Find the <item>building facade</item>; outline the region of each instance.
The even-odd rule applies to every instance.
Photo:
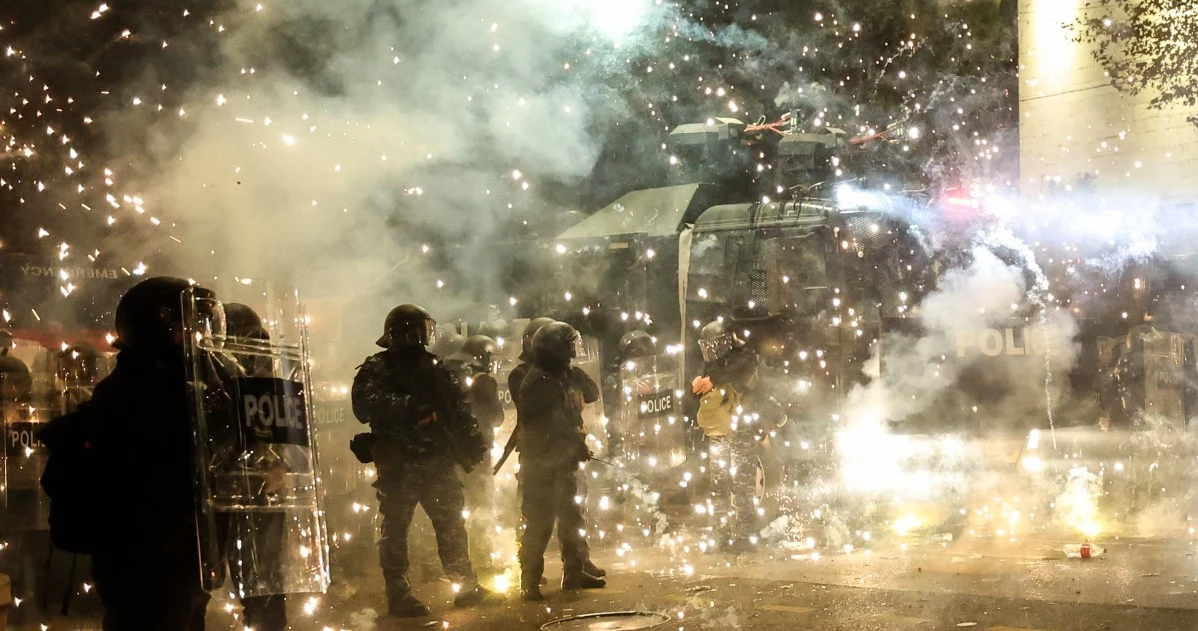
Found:
[[[1093,0],[1019,0],[1020,52],[1020,149],[1021,193],[1034,197],[1089,186],[1099,191],[1141,192],[1177,201],[1198,200],[1198,128],[1186,119],[1195,112],[1180,108],[1165,111],[1148,109],[1149,95],[1134,97],[1117,92],[1086,44],[1077,42],[1070,25],[1094,12]]]

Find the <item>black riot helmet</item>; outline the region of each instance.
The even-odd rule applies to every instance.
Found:
[[[485,336],[495,340],[505,338],[510,328],[507,322],[501,319],[486,322],[481,324],[477,331],[477,335]]]
[[[484,335],[473,335],[466,339],[461,348],[462,354],[469,358],[471,367],[477,372],[493,373],[494,369],[494,355],[500,350],[497,342],[491,337]]]
[[[434,340],[436,322],[426,309],[412,304],[405,304],[392,309],[386,317],[383,334],[375,343],[382,348],[426,347]]]
[[[271,377],[273,372],[273,362],[270,356],[260,352],[266,344],[270,342],[270,336],[259,314],[249,306],[239,303],[230,303],[225,305],[227,324],[227,335],[232,341],[241,340],[240,350],[250,350],[251,352],[232,353],[232,357],[249,377]],[[226,350],[239,346],[234,344],[226,346]]]
[[[136,349],[157,350],[179,345],[184,329],[184,298],[195,305],[194,322],[189,323],[197,330],[217,339],[223,339],[225,322],[223,307],[212,291],[180,278],[170,277],[154,277],[142,281],[127,291],[118,303],[115,315],[116,340],[112,346],[120,350]]]
[[[698,344],[704,361],[708,363],[716,363],[724,360],[735,350],[743,347],[744,343],[728,325],[723,320],[716,320],[706,325],[700,333]]]
[[[546,368],[562,368],[568,366],[571,360],[578,356],[581,344],[581,337],[577,330],[568,324],[561,322],[553,321],[539,328],[532,337],[532,349],[536,362]]]
[[[466,338],[459,333],[453,326],[444,326],[438,328],[435,332],[435,340],[431,343],[430,352],[435,355],[442,358],[451,358],[460,359],[462,348]]]
[[[630,360],[657,355],[657,349],[655,340],[645,331],[636,330],[626,334],[619,340],[619,355],[622,361]]]
[[[227,324],[226,325],[227,335],[231,337],[261,340],[269,340],[269,334],[265,329],[261,317],[249,306],[239,303],[229,303],[224,306]]]
[[[3,408],[6,403],[20,403],[27,402],[32,393],[32,377],[29,369],[24,362],[14,356],[0,355],[0,412],[4,412]]]
[[[532,361],[534,356],[533,347],[533,338],[538,330],[548,324],[555,322],[552,318],[544,317],[539,317],[531,320],[526,326],[523,333],[521,353],[519,359],[526,362]]]
[[[80,342],[63,350],[57,355],[55,371],[57,378],[69,384],[93,384],[98,380],[100,355],[93,346],[85,342]]]

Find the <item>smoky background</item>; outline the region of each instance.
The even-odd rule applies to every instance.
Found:
[[[1086,352],[1077,339],[1081,318],[1125,320],[1119,292],[1134,292],[1141,267],[1167,258],[1165,284],[1198,283],[1188,248],[1195,215],[1141,190],[1086,192],[1065,200],[1017,198],[1002,191],[1015,160],[1016,122],[1003,92],[1016,87],[1012,42],[996,31],[966,54],[958,41],[972,32],[968,11],[1009,12],[1014,3],[870,2],[801,7],[804,23],[821,14],[820,28],[795,29],[766,15],[788,11],[772,3],[723,11],[626,0],[605,6],[580,1],[458,2],[223,2],[203,4],[128,2],[101,11],[90,2],[41,3],[37,29],[9,29],[22,53],[3,60],[13,106],[22,112],[19,137],[40,143],[33,157],[10,144],[5,155],[8,207],[29,209],[2,222],[4,247],[56,258],[68,242],[63,263],[110,260],[130,284],[140,262],[153,273],[176,273],[222,289],[260,278],[297,287],[310,304],[319,378],[342,384],[372,347],[388,308],[416,301],[446,323],[538,315],[536,295],[600,295],[599,278],[621,270],[564,266],[553,241],[563,229],[629,190],[660,185],[673,179],[665,133],[674,125],[719,115],[754,119],[794,107],[806,128],[843,127],[851,134],[905,120],[904,139],[864,153],[861,170],[882,170],[896,183],[913,173],[942,184],[983,177],[1000,184],[983,193],[988,213],[956,243],[935,243],[963,254],[945,259],[942,282],[915,314],[924,334],[882,336],[887,372],[875,356],[871,383],[852,389],[840,414],[839,464],[876,463],[879,467],[832,472],[804,492],[832,496],[887,480],[910,463],[887,460],[909,442],[893,424],[960,409],[960,380],[998,393],[975,422],[980,430],[1067,426],[1092,416],[1092,404],[1072,399],[1070,372]],[[1036,324],[1046,339],[1043,356],[1003,358],[982,375],[954,363],[959,329],[1000,329],[1013,318]],[[961,485],[1004,488],[1013,473],[974,466],[981,455],[964,446],[950,459],[914,450],[934,476],[928,491]],[[1027,503],[1063,502],[1085,520],[1098,482],[1085,476],[1039,485]],[[1167,492],[1138,524],[1142,532],[1168,532],[1181,518],[1188,495]],[[839,524],[818,536],[838,546],[850,542],[859,505],[845,503],[814,521]],[[1174,298],[1155,309],[1155,321],[1193,331],[1193,303]],[[1152,426],[1137,449],[1150,458],[1178,444],[1168,430]],[[863,36],[883,31],[890,50],[837,45],[859,23]],[[746,202],[763,190],[749,160],[737,175]],[[805,516],[777,529],[800,542],[816,530]],[[53,75],[52,102],[38,114],[21,102],[42,105],[44,73]],[[1182,462],[1164,485],[1182,489],[1194,472]],[[640,505],[653,506],[652,490],[631,483]],[[42,152],[43,120],[58,130]],[[914,25],[898,19],[907,10],[919,15]],[[649,521],[663,524],[664,514],[651,508]],[[341,452],[333,466],[353,466]]]

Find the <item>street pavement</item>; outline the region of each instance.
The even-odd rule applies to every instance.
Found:
[[[551,583],[544,603],[526,604],[511,595],[503,603],[466,610],[453,610],[448,583],[422,584],[417,591],[435,611],[431,618],[411,621],[370,616],[366,606],[383,607],[381,579],[373,573],[354,585],[335,586],[315,616],[320,623],[309,628],[400,630],[430,628],[473,630],[502,629],[537,629],[547,622],[569,616],[608,611],[659,611],[672,619],[660,629],[858,630],[867,629],[973,629],[993,631],[1152,630],[1198,628],[1198,572],[1192,543],[1145,540],[1106,542],[1106,555],[1093,559],[1067,559],[1061,550],[1066,541],[1036,540],[938,543],[819,557],[809,554],[761,553],[733,557],[710,553],[686,559],[681,567],[678,555],[652,549],[631,558],[605,554],[598,558],[612,575],[608,589],[583,592],[563,592]],[[549,571],[550,581],[560,580],[560,573]]]
[[[680,555],[659,547],[620,556],[598,549],[596,560],[609,569],[611,579],[608,589],[566,593],[557,588],[561,570],[550,567],[546,602],[521,603],[512,592],[500,603],[463,610],[453,609],[451,586],[444,580],[418,584],[416,593],[434,609],[429,619],[403,620],[386,617],[381,575],[376,568],[358,568],[360,576],[336,582],[328,594],[317,599],[295,598],[290,603],[294,629],[367,631],[537,629],[547,622],[569,616],[610,611],[658,611],[671,619],[658,629],[853,630],[975,629],[979,631],[1166,630],[1198,628],[1198,566],[1191,541],[1135,540],[1107,541],[1103,558],[1067,559],[1060,549],[1065,542],[1044,538],[1015,541],[983,540],[923,544],[821,556],[805,552],[762,552],[735,557],[713,554]],[[94,616],[70,620],[54,619],[17,627],[20,631],[97,630]],[[235,605],[221,601],[213,603],[208,629],[235,629]]]

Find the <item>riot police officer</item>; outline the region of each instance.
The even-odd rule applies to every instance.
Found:
[[[236,524],[248,531],[242,534],[238,545],[253,546],[254,557],[261,561],[255,571],[282,588],[281,567],[285,537],[285,515],[281,512],[264,512],[249,516],[248,521]],[[285,631],[287,627],[286,601],[283,593],[242,598],[245,625],[255,631]],[[270,336],[258,314],[249,306],[238,303],[229,303],[224,305],[227,324],[226,329],[227,336],[244,344],[269,343]],[[237,353],[232,356],[248,377],[268,378],[275,376],[270,357],[255,353]],[[286,472],[280,457],[268,448],[264,453],[256,454],[258,462],[245,463],[258,468],[266,468],[278,473],[271,478],[282,479]],[[235,574],[243,568],[230,567]],[[277,493],[277,489],[267,491]]]
[[[479,423],[480,429],[485,439],[490,439],[503,420],[504,413],[499,396],[498,383],[494,376],[495,364],[495,356],[498,352],[498,343],[490,337],[482,335],[475,335],[466,339],[460,351],[466,363],[469,379],[466,392],[472,410]]]
[[[720,548],[735,553],[751,550],[757,532],[756,473],[760,460],[760,441],[771,428],[782,424],[779,411],[773,406],[765,405],[757,396],[757,357],[731,327],[721,319],[707,324],[701,331],[698,344],[704,361],[704,373],[692,381],[692,392],[699,400],[697,422],[708,440],[708,464],[710,475],[711,500],[709,506],[713,518]]]
[[[542,326],[554,322],[553,318],[543,317],[533,318],[526,326],[522,335],[522,341],[521,352],[519,356],[520,363],[511,370],[507,378],[510,395],[514,404],[518,407],[521,385],[526,375],[533,365],[533,355],[532,340],[534,335]],[[496,474],[514,451],[519,447],[519,415],[517,415],[517,423],[506,445],[503,453],[492,472]]]
[[[436,323],[428,312],[416,305],[407,304],[394,308],[387,316],[383,333],[376,343],[385,350],[367,359],[355,378],[351,392],[354,416],[371,427],[371,452],[378,472],[377,489],[383,521],[380,554],[390,615],[405,617],[427,616],[429,609],[413,596],[408,578],[409,563],[407,541],[415,507],[421,505],[436,530],[440,558],[446,574],[460,586],[454,605],[468,606],[480,603],[491,594],[479,586],[468,552],[468,540],[462,513],[464,505],[462,486],[454,467],[460,465],[468,472],[482,462],[487,449],[456,376],[427,351]]]
[[[503,422],[504,413],[499,394],[498,383],[494,376],[495,360],[499,350],[498,344],[493,338],[483,335],[473,335],[466,339],[459,353],[466,369],[464,382],[466,394],[472,413],[478,421],[483,439],[489,450],[494,441],[495,432]],[[475,470],[465,477],[464,482],[469,516],[468,520],[472,557],[477,565],[489,568],[493,566],[491,538],[497,518],[495,508],[495,487],[494,478],[488,467]]]
[[[105,610],[103,631],[203,631],[208,595],[201,581],[200,543],[197,539],[195,476],[191,419],[183,344],[185,324],[181,298],[190,290],[206,308],[194,315],[207,321],[202,328],[218,332],[224,322],[212,292],[178,278],[158,277],[139,282],[122,297],[115,312],[117,360],[115,370],[96,386],[92,399],[73,414],[52,421],[40,435],[50,450],[52,462],[59,445],[80,439],[78,428],[84,428],[96,474],[87,487],[94,492],[94,510],[85,526],[94,541],[92,556],[94,582]],[[56,493],[43,481],[52,499],[52,520]]]
[[[224,305],[227,335],[252,344],[256,342],[266,344],[270,342],[270,337],[259,314],[247,305],[239,303],[228,303]],[[270,357],[260,354],[240,354],[233,357],[249,377],[273,377],[273,368]]]
[[[587,589],[605,587],[606,580],[585,571],[584,565],[588,558],[585,537],[581,534],[586,524],[575,500],[577,493],[577,475],[581,465],[591,458],[586,443],[581,413],[585,395],[574,377],[571,362],[576,356],[580,336],[574,328],[562,322],[551,322],[537,330],[532,341],[534,364],[524,377],[518,402],[523,483],[522,512],[525,527],[519,551],[522,597],[530,601],[543,600],[540,588],[544,570],[544,554],[556,522],[563,563],[563,589]]]
[[[96,348],[85,342],[79,342],[65,349],[57,355],[55,365],[55,378],[59,413],[68,413],[75,410],[79,404],[91,398],[93,388],[97,381],[100,371],[99,366],[100,358]]]
[[[517,407],[517,421],[516,426],[494,471],[497,473],[511,453],[519,448],[522,430],[519,404],[521,388],[525,378],[535,365],[534,336],[542,327],[557,322],[548,316],[531,319],[522,333],[521,363],[512,370],[508,378],[509,389],[513,402]],[[599,387],[584,371],[574,366],[569,366],[570,379],[581,393],[585,404],[591,404],[599,400]],[[606,571],[592,563],[588,544],[584,538],[575,543],[583,560],[582,564],[585,573],[597,577],[606,577]],[[570,521],[581,524],[585,519],[585,502],[577,502],[566,509],[578,514],[570,516]],[[577,492],[581,497],[586,491],[586,476],[579,469],[576,473]],[[523,474],[518,477],[518,496],[523,496]]]
[[[0,465],[4,466],[5,484],[0,485],[0,529],[9,547],[5,558],[0,558],[0,571],[8,575],[12,582],[12,596],[31,599],[46,582],[46,551],[49,546],[49,537],[45,530],[42,495],[38,483],[43,455],[35,443],[32,454],[21,448],[27,442],[15,438],[17,428],[30,428],[33,387],[32,375],[26,364],[16,356],[7,354],[16,346],[8,330],[0,329],[0,425],[5,441],[4,452],[0,452]]]
[[[622,407],[627,404],[623,376],[626,371],[628,363],[640,359],[657,355],[656,342],[646,331],[634,330],[625,334],[619,341],[613,364],[609,366],[608,375],[604,380],[604,404],[607,426],[609,454],[619,455],[623,440],[621,424],[622,416]]]

